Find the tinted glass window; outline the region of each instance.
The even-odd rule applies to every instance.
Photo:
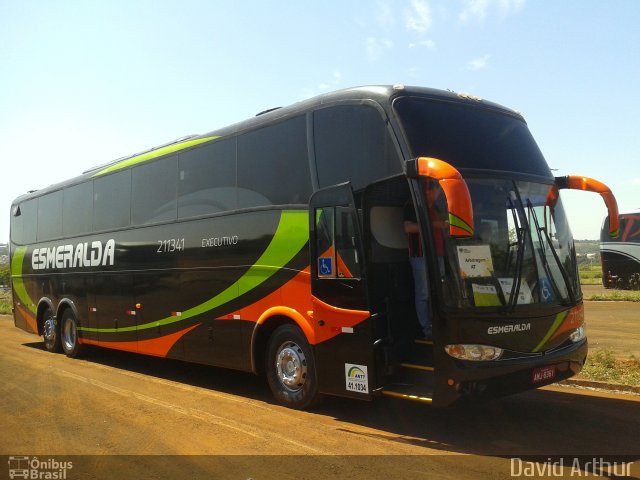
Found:
[[[438,158],[458,168],[468,168],[513,171],[551,177],[549,169],[525,122],[512,116],[483,108],[453,103],[448,103],[405,97],[394,101],[394,107],[399,114],[413,157],[426,156]]]
[[[41,196],[38,200],[38,216],[37,239],[39,241],[46,240],[62,236],[62,208],[63,190]]]
[[[11,224],[11,238],[15,243],[22,244],[34,243],[36,241],[37,223],[37,199],[33,199],[22,203],[12,209]]]
[[[132,193],[131,216],[132,224],[142,224],[176,219],[177,213],[177,157],[173,156],[165,159],[143,164],[132,169]]]
[[[308,161],[306,138],[306,118],[302,116],[238,136],[238,204],[240,208],[254,206],[277,204],[298,204],[307,202],[311,192],[311,184]]]
[[[131,170],[125,170],[120,172],[102,177],[94,180],[94,215],[93,224],[94,230],[101,230],[128,226],[130,222],[131,196]]]
[[[184,217],[207,214],[230,210],[237,209],[236,186],[235,138],[226,140],[219,140],[180,154],[179,158],[178,191],[178,217]]]
[[[360,189],[372,182],[401,172],[402,168],[384,120],[376,109],[366,106],[355,105],[331,107],[314,112],[314,131],[315,153],[319,185],[323,187],[351,181],[354,189]]]
[[[605,219],[602,227],[600,241],[602,242],[621,242],[640,243],[640,214],[621,214],[619,217],[619,237],[611,237],[610,232],[610,224],[608,216]]]
[[[70,187],[64,190],[63,199],[63,233],[66,235],[75,235],[89,232],[92,230],[93,212],[93,182],[89,181],[81,184]]]

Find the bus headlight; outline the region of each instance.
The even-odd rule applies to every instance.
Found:
[[[445,345],[445,351],[452,357],[460,360],[475,361],[487,361],[498,360],[503,355],[503,349],[498,347],[481,345],[455,344],[457,345]]]
[[[586,337],[586,332],[585,325],[583,324],[570,335],[570,340],[574,343],[576,343],[582,340]]]

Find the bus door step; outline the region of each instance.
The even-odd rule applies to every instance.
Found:
[[[415,339],[411,349],[411,357],[400,363],[401,367],[418,370],[429,371],[433,371],[434,360],[433,355],[433,342],[429,340]]]
[[[414,363],[404,362],[400,364],[401,367],[411,369],[432,372],[434,371],[434,367],[429,365],[424,365],[416,363]]]
[[[433,392],[428,388],[419,385],[401,384],[391,384],[382,390],[382,395],[397,398],[430,404],[432,403]]]
[[[381,392],[383,395],[426,403],[431,403],[434,389],[434,369],[432,365],[428,365],[421,363],[416,363],[415,357],[413,360],[401,363],[400,368],[392,378],[390,382],[385,385]]]

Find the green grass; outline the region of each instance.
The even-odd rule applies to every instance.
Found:
[[[621,301],[640,302],[640,291],[636,290],[625,290],[607,289],[603,291],[605,292],[586,295],[584,297],[585,300],[598,301]],[[584,264],[579,266],[580,285],[602,285],[602,272],[599,265],[594,265]]]
[[[616,357],[613,352],[606,350],[597,350],[589,353],[586,363],[579,377],[585,379],[627,385],[640,386],[640,360],[633,355],[625,359]]]
[[[599,265],[595,266],[595,265],[584,264],[579,266],[579,273],[580,281],[581,285],[602,285],[602,273],[601,269]]]
[[[8,292],[0,292],[0,314],[10,314],[12,313],[11,308],[12,307],[11,300],[11,295],[10,291],[6,291]]]
[[[621,290],[617,290],[609,289],[611,290],[606,290],[602,293],[598,293],[587,295],[585,295],[584,299],[594,301],[617,301],[640,302],[640,291]]]
[[[592,281],[597,280],[597,282],[588,284],[601,283],[602,275],[602,271],[600,265],[594,265],[584,264],[579,266],[579,274],[581,282],[584,284],[584,281]]]

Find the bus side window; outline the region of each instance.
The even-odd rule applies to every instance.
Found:
[[[131,169],[123,170],[94,179],[93,200],[93,230],[96,231],[125,227],[130,225],[131,210]]]
[[[336,270],[334,236],[334,216],[335,212],[333,206],[315,209],[316,227],[316,243],[318,278],[336,278]]]
[[[177,155],[160,160],[143,164],[132,169],[132,197],[131,220],[134,225],[163,221],[171,221],[177,219],[177,180],[176,176],[177,162]]]
[[[38,199],[34,198],[23,202],[15,207],[11,220],[11,240],[17,244],[23,245],[36,242],[37,226]]]
[[[356,244],[356,231],[350,208],[344,207],[336,207],[336,223],[335,234],[337,270],[338,277],[343,278],[360,278],[360,270],[358,254]]]
[[[62,236],[62,212],[63,190],[58,191],[46,194],[39,199],[37,218],[37,241],[44,241]]]
[[[360,278],[360,267],[356,244],[356,231],[350,209],[346,207],[325,207],[316,209],[316,242],[318,278]]]

